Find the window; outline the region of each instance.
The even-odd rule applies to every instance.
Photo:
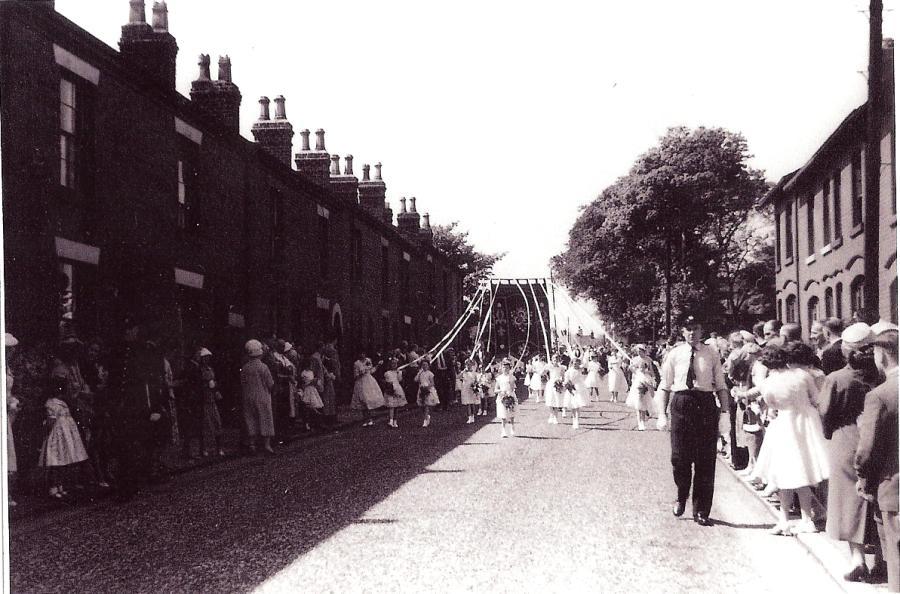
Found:
[[[853,316],[862,311],[864,306],[864,277],[860,274],[851,282],[850,291],[850,314]]]
[[[91,196],[93,192],[93,92],[93,85],[79,83],[76,76],[60,78],[60,99],[59,103],[60,117],[60,166],[59,181],[61,186],[77,191],[86,196]]]
[[[863,198],[862,187],[862,168],[861,155],[860,151],[856,151],[851,159],[851,195],[852,217],[852,222],[854,226],[860,225],[862,222]]]
[[[834,239],[838,240],[842,238],[842,218],[841,197],[841,171],[839,170],[834,174],[833,181],[833,193]]]
[[[823,184],[822,195],[822,220],[823,246],[827,246],[831,241],[831,207],[830,184],[830,180],[826,179]]]
[[[780,227],[781,223],[781,218],[780,213],[776,208],[775,215],[775,255],[776,267],[779,267],[781,264],[781,231]]]
[[[785,217],[785,228],[784,232],[785,244],[784,248],[785,258],[788,260],[792,260],[794,255],[793,221],[793,203],[789,202],[786,206],[784,213]]]
[[[898,324],[898,279],[895,277],[890,286],[889,292],[890,320],[893,324]]]
[[[382,299],[382,303],[387,303],[388,299],[390,279],[389,258],[389,249],[387,245],[382,245],[381,252],[381,279]]]
[[[819,315],[818,311],[819,307],[819,297],[813,296],[808,300],[807,317],[807,324],[810,325],[815,321],[819,319]]]
[[[777,319],[784,321],[783,320],[783,303],[781,299],[777,299],[777,307],[776,311]]]
[[[843,318],[843,284],[838,282],[835,288],[835,316],[838,318]]]
[[[351,278],[354,282],[358,282],[360,280],[362,273],[362,235],[360,229],[353,229],[352,242],[351,267]]]
[[[814,195],[810,195],[807,200],[807,204],[806,208],[807,214],[808,249],[808,255],[815,255],[815,224],[814,215],[815,197]]]
[[[410,301],[410,280],[409,275],[410,261],[401,256],[399,264],[400,268],[400,292],[402,304],[404,311],[411,306]]]
[[[274,188],[270,193],[271,238],[270,245],[270,261],[274,264],[279,263],[284,250],[284,206],[282,194]]]
[[[327,215],[327,211],[320,209],[318,219],[319,260],[320,276],[324,279],[328,277],[329,271],[330,245],[330,237],[329,220]]]
[[[197,180],[198,176],[196,165],[198,158],[198,146],[185,138],[179,137],[178,142],[178,160],[176,166],[177,183],[176,222],[178,229],[190,231],[195,231],[199,229],[198,186]]]
[[[833,291],[830,287],[825,290],[825,317],[828,318],[833,317],[834,313],[834,306]]]
[[[787,323],[796,323],[796,295],[790,295],[786,298],[785,305],[785,317],[784,321]]]

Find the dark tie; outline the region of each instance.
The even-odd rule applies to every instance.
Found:
[[[691,349],[691,353],[689,363],[689,367],[687,372],[686,381],[686,385],[689,390],[693,390],[695,381],[694,360],[696,350],[692,344]]]

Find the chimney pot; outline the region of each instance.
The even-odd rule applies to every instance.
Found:
[[[129,24],[139,24],[146,23],[145,5],[144,0],[130,0],[129,5],[130,5]]]
[[[423,228],[425,229],[429,229],[431,228],[430,223],[430,214],[426,212],[423,216]]]
[[[275,107],[275,111],[274,120],[286,120],[285,102],[285,98],[283,95],[279,95],[274,99]]]
[[[374,179],[378,181],[382,180],[382,175],[381,170],[383,165],[379,162],[374,165],[375,169],[375,175]]]
[[[210,56],[206,54],[200,54],[198,61],[199,71],[197,80],[210,80]]]
[[[230,57],[226,55],[227,56],[220,56],[218,62],[218,80],[226,82],[232,82],[231,64]]]
[[[259,100],[260,109],[259,120],[261,121],[270,120],[269,107],[270,101],[268,97],[262,96]]]
[[[310,151],[310,131],[307,129],[305,129],[300,132],[301,138],[301,151]]]
[[[353,176],[353,156],[349,154],[345,158],[345,164],[344,175]]]
[[[412,197],[408,200],[410,200],[410,212],[412,213],[416,213],[416,197]]]
[[[339,162],[340,158],[336,153],[331,156],[331,169],[330,174],[336,176],[340,175],[340,166]]]
[[[401,197],[400,201],[401,203],[401,214],[407,213],[407,200],[405,197]]]
[[[321,128],[316,131],[316,151],[325,151],[325,142],[324,137],[325,131]]]
[[[155,32],[168,32],[168,11],[166,3],[164,2],[154,2],[152,10],[153,15],[152,22],[152,27]]]
[[[368,164],[364,164],[362,171],[363,171],[363,176],[362,181],[370,181],[370,165]]]

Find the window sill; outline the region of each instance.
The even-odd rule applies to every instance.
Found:
[[[824,246],[820,251],[820,255],[824,256],[831,252],[833,246],[829,243]]]
[[[850,235],[851,239],[857,236],[863,232],[863,224],[859,223],[852,228]]]
[[[896,228],[897,222],[896,214],[892,214],[890,223],[889,224],[891,228]]]
[[[832,241],[831,245],[831,249],[832,251],[836,250],[843,245],[843,241],[842,237],[837,237]]]
[[[785,268],[793,265],[794,261],[793,256],[791,256],[786,258],[784,262],[784,266]]]
[[[815,254],[811,254],[806,258],[805,263],[808,265],[814,263],[816,260],[816,256]]]

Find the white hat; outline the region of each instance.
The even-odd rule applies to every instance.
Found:
[[[18,346],[18,341],[13,335],[9,333],[5,333],[5,346],[8,347]]]
[[[285,342],[283,350],[284,353],[286,353],[293,349],[293,345],[289,342]]]
[[[867,324],[860,321],[849,326],[842,332],[841,337],[844,346],[855,349],[863,346],[872,338],[872,328]]]
[[[253,357],[261,357],[263,354],[263,346],[261,342],[255,339],[251,339],[245,343],[245,350],[248,356]]]
[[[740,335],[746,343],[747,342],[755,342],[755,336],[752,332],[745,330],[740,330]]]
[[[711,337],[704,341],[704,344],[712,346],[716,346],[717,342],[715,338]]]
[[[898,326],[888,321],[882,319],[876,323],[871,326],[871,330],[873,335],[878,335],[885,332],[892,331],[898,331]]]
[[[208,348],[202,347],[198,350],[198,355],[201,357],[208,356],[212,356],[212,352],[207,349]]]

